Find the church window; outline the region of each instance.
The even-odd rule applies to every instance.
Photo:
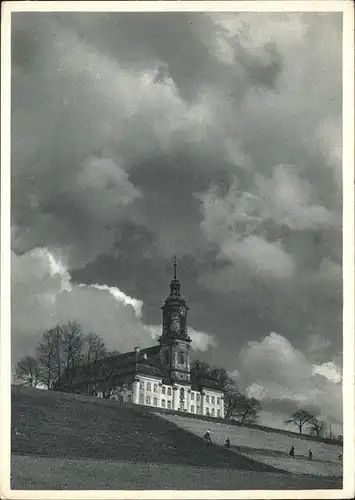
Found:
[[[215,415],[215,410],[216,409],[212,408],[211,413],[214,418]]]
[[[217,404],[220,404],[220,398],[218,396],[217,400]]]
[[[147,391],[151,391],[151,382],[148,382],[147,385]]]
[[[217,411],[217,417],[220,418],[221,416],[221,412],[219,408]]]
[[[158,388],[157,384],[154,384],[154,392],[157,392]]]
[[[191,400],[194,401],[194,393],[191,393]]]
[[[215,398],[213,395],[211,398],[211,403],[214,404],[215,404]]]
[[[184,390],[182,387],[180,390],[180,400],[184,400]]]
[[[166,403],[165,399],[162,399],[162,407],[165,408],[166,407]]]
[[[184,364],[185,363],[185,359],[184,354],[181,350],[179,353],[179,362],[180,364]]]
[[[168,387],[168,392],[167,393],[170,397],[171,395],[171,387]]]
[[[196,401],[199,402],[200,400],[200,394],[197,394],[196,397]]]
[[[140,394],[139,398],[139,402],[140,404],[144,404],[144,398],[143,394]]]
[[[191,407],[191,412],[194,413],[195,411],[195,409],[193,405]]]
[[[168,409],[171,409],[171,401],[168,401],[167,404]]]
[[[140,389],[143,390],[144,390],[144,383],[142,380],[140,383]]]
[[[152,397],[148,396],[146,398],[146,404],[150,405],[151,403],[151,398]]]
[[[210,397],[209,399],[209,395],[206,395],[206,403],[209,403]]]
[[[157,399],[158,398],[154,397],[153,402],[154,406],[157,406]]]
[[[164,385],[162,388],[162,394],[166,395],[164,394],[166,394],[166,389]]]

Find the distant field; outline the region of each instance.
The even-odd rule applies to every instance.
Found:
[[[209,445],[200,437],[201,429],[195,433],[161,417],[146,408],[133,405],[121,405],[113,401],[26,388],[12,388],[12,488],[75,489],[127,488],[132,489],[166,488],[181,489],[284,489],[341,488],[341,481],[334,478],[330,479],[297,477],[267,464],[265,458],[259,461],[244,453],[232,452],[217,445]]]
[[[295,474],[307,474],[323,476],[343,476],[342,463],[338,458],[342,451],[340,446],[307,440],[297,436],[290,436],[277,433],[270,433],[259,430],[213,422],[205,422],[190,418],[174,415],[163,415],[166,419],[178,425],[182,428],[197,435],[202,437],[208,427],[212,431],[213,442],[223,446],[227,437],[231,440],[231,444],[235,450],[244,455],[267,464]],[[295,447],[295,459],[289,457],[288,452],[292,445]],[[308,461],[308,451],[311,447],[313,454],[313,461]]]

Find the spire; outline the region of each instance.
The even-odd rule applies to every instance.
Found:
[[[172,279],[176,280],[177,279],[176,277],[177,263],[177,259],[175,254],[173,262],[174,274],[174,278]]]
[[[180,292],[180,283],[178,279],[177,278],[177,258],[175,254],[173,261],[173,278],[170,284],[170,297],[180,297],[181,293]]]

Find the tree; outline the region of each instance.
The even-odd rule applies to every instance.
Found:
[[[54,383],[60,379],[65,374],[72,379],[78,366],[82,363],[83,357],[84,336],[81,332],[80,326],[75,322],[70,322],[64,325],[59,325],[43,333],[41,341],[37,348],[37,358],[40,364],[41,380],[49,390],[52,388]]]
[[[83,348],[84,352],[83,357],[83,363],[90,365],[94,364],[98,360],[103,358],[107,356],[108,352],[103,341],[100,336],[95,333],[91,333],[86,335],[83,342]]]
[[[324,434],[326,429],[326,425],[324,421],[318,420],[315,416],[308,424],[309,433],[318,437],[322,437]]]
[[[298,427],[300,435],[302,434],[302,431],[305,424],[310,424],[315,419],[315,415],[306,410],[302,409],[301,409],[294,412],[289,419],[287,419],[284,423],[294,425]]]
[[[20,359],[16,366],[15,370],[15,374],[17,379],[22,382],[26,385],[33,387],[37,387],[40,380],[40,366],[38,361],[35,357],[29,356],[23,357],[25,358]]]
[[[229,419],[234,416],[238,421],[245,425],[248,425],[254,423],[258,420],[261,409],[261,403],[255,398],[250,398],[244,395],[236,390],[230,391],[225,395],[225,418]]]

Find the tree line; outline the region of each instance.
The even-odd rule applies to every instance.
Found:
[[[118,351],[109,351],[106,347],[104,342],[98,334],[94,333],[84,334],[81,329],[80,325],[76,322],[68,322],[67,324],[58,326],[48,330],[43,333],[36,348],[34,356],[26,356],[20,359],[16,365],[15,370],[15,379],[19,382],[32,387],[44,386],[49,390],[53,388],[54,383],[60,379],[64,373],[74,376],[79,366],[86,365],[93,365],[97,360],[113,355],[118,354]]]
[[[299,434],[302,435],[305,428],[309,432],[307,433],[313,436],[320,438],[327,438],[331,440],[343,441],[343,436],[341,435],[333,436],[331,430],[331,426],[328,434],[326,422],[318,418],[316,414],[307,410],[303,409],[299,409],[294,412],[289,419],[285,420],[285,423],[292,425],[298,428]]]

